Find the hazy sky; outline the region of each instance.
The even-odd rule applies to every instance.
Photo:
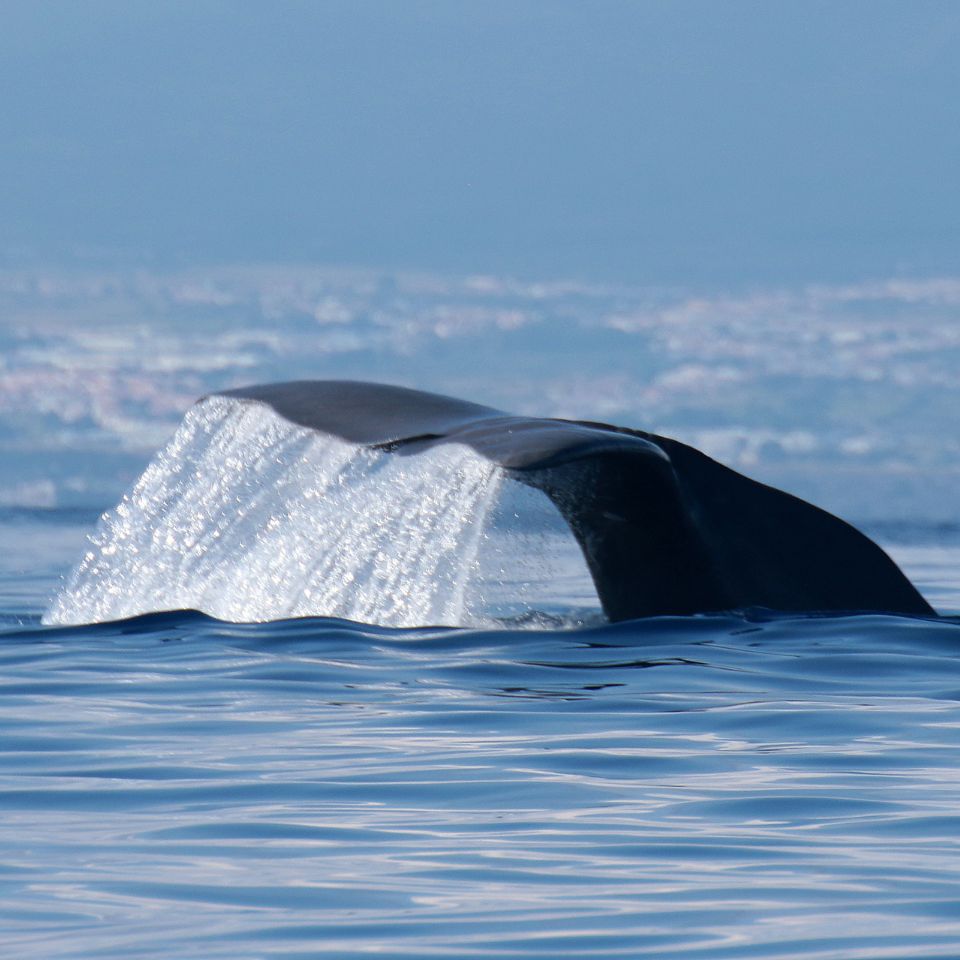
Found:
[[[474,0],[325,0],[0,1],[0,262],[98,256],[194,263],[239,260],[305,260],[548,276],[608,277],[643,282],[732,284],[960,271],[960,3],[919,0],[760,1]]]

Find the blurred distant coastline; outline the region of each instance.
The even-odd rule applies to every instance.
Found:
[[[736,469],[798,493],[855,520],[954,522],[960,517],[960,377],[960,276],[708,292],[559,280],[534,281],[491,275],[450,275],[308,265],[263,264],[184,269],[19,267],[0,270],[0,506],[99,507],[113,503],[196,398],[209,391],[251,383],[302,378],[366,378],[448,393],[526,414],[604,420],[659,432],[687,441]]]

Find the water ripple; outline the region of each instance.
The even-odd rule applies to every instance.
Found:
[[[867,615],[833,618],[718,617],[666,618],[570,631],[391,629],[323,618],[229,625],[188,610],[75,629],[11,623],[0,636],[0,938],[8,956],[110,958],[386,956],[463,958],[594,957],[762,958],[955,957],[960,945],[960,765],[957,754],[960,623]]]

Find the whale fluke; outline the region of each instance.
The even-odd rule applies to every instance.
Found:
[[[745,477],[680,441],[598,422],[518,417],[489,407],[400,387],[345,381],[302,381],[232,390],[219,394],[246,403],[266,405],[287,421],[350,443],[401,456],[416,456],[444,444],[463,444],[505,471],[509,477],[545,493],[560,511],[580,545],[606,616],[614,621],[653,615],[686,614],[761,607],[794,612],[870,611],[930,615],[935,612],[889,557],[877,545],[846,522],[794,496]]]
[[[192,608],[232,622],[323,615],[391,626],[488,625],[503,617],[548,617],[559,601],[566,622],[581,623],[602,613],[608,620],[766,608],[786,612],[891,612],[929,616],[934,611],[881,549],[847,523],[791,495],[748,479],[676,440],[603,423],[513,416],[495,408],[393,386],[343,381],[310,381],[249,387],[204,397],[188,410],[178,430],[119,503],[101,518],[86,551],[43,616],[44,623],[71,624],[114,620],[155,611]]]

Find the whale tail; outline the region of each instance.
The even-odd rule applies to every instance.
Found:
[[[490,503],[506,477],[540,491],[553,503],[579,547],[605,614],[610,620],[755,608],[797,612],[870,611],[930,615],[935,612],[881,548],[845,522],[789,494],[748,479],[676,440],[606,424],[512,416],[492,408],[397,387],[342,381],[307,381],[246,388],[212,396],[189,411],[181,428],[116,510],[105,515],[89,549],[46,614],[45,622],[85,622],[191,605],[226,619],[261,619],[318,614],[400,625],[462,623],[466,585]]]

